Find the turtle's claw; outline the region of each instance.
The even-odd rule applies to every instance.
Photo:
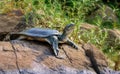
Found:
[[[58,56],[59,51],[58,50],[54,50],[55,57],[56,56]]]
[[[63,57],[61,56],[59,56],[59,50],[56,50],[55,57],[59,59],[63,59]]]
[[[64,59],[64,58],[60,56],[56,56],[56,58],[60,59]]]
[[[56,56],[58,56],[59,50],[56,50]]]
[[[60,55],[61,56],[57,55],[56,58],[60,59],[64,59],[64,57]]]

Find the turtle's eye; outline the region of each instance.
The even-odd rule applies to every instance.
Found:
[[[66,26],[66,29],[73,29],[74,28],[74,24],[70,24]]]
[[[70,24],[68,28],[69,30],[74,29],[74,24]]]

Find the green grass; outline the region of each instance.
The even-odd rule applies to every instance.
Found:
[[[90,12],[94,11],[95,8],[98,7],[102,8],[104,11],[104,5],[101,0],[4,0],[0,1],[0,13],[3,14],[8,13],[13,10],[16,9],[20,9],[25,15],[27,20],[29,11],[34,13],[34,19],[35,27],[40,27],[56,29],[62,32],[62,31],[66,24],[75,23],[76,26],[74,31],[69,38],[77,43],[81,43],[81,40],[86,43],[91,43],[95,45],[100,49],[108,56],[111,54],[113,54],[113,55],[111,55],[110,59],[114,60],[114,55],[117,57],[118,55],[119,57],[118,53],[114,53],[116,52],[116,47],[112,47],[112,46],[108,48],[109,44],[107,47],[106,44],[107,33],[106,30],[103,34],[103,28],[113,29],[115,28],[120,29],[120,25],[119,22],[108,23],[108,22],[103,24],[103,20],[104,21],[100,16],[96,16],[95,19],[96,20],[87,20],[89,21],[93,24],[94,24],[99,27],[99,29],[96,35],[96,30],[86,31],[83,32],[85,33],[80,34],[80,24],[86,21],[86,17],[88,16]],[[112,8],[119,18],[120,18],[120,9],[114,6]],[[107,25],[109,24],[113,25],[111,26]],[[103,12],[102,14],[104,14]],[[120,22],[120,19],[119,20]]]

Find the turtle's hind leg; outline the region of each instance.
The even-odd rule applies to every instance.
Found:
[[[27,38],[24,36],[20,36],[15,40],[23,40]]]
[[[22,40],[28,38],[26,36],[18,34],[11,34],[10,36],[10,40]]]

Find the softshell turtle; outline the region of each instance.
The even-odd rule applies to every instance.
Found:
[[[72,42],[72,41],[68,39],[68,37],[74,29],[75,24],[74,26],[74,24],[69,24],[64,28],[63,33],[58,32],[60,31],[50,29],[36,28],[31,28],[22,32],[16,33],[20,35],[19,39],[29,39],[29,38],[33,40],[45,41],[49,43],[51,45],[52,45],[53,50],[56,57],[58,56],[59,48],[58,47],[58,43],[66,43],[75,48],[75,49],[79,49],[78,48],[75,43]]]

